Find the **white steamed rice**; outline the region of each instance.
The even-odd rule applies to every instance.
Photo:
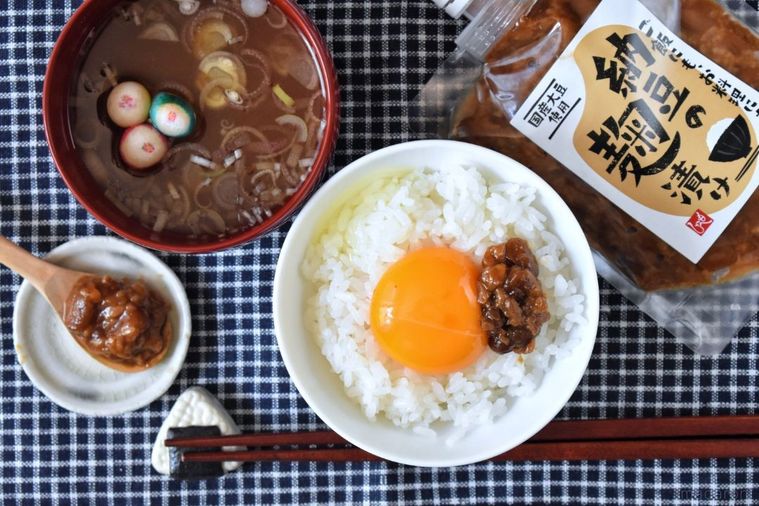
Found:
[[[514,399],[533,393],[554,360],[567,356],[580,338],[573,329],[584,323],[584,296],[578,293],[579,283],[558,237],[549,231],[551,225],[541,210],[535,188],[512,183],[488,184],[476,168],[454,166],[439,170],[428,168],[393,177],[380,178],[344,205],[326,229],[309,247],[302,268],[303,275],[313,284],[307,303],[306,325],[317,340],[325,357],[343,382],[347,395],[359,403],[370,420],[382,414],[397,425],[422,434],[435,435],[437,426],[453,425],[455,434],[461,435],[475,426],[492,422],[506,412]],[[430,243],[449,246],[471,254],[478,264],[487,248],[511,237],[521,237],[527,240],[540,264],[540,280],[546,293],[551,318],[537,337],[535,351],[527,355],[509,354],[499,355],[488,349],[475,364],[460,372],[433,376],[420,374],[393,361],[377,345],[369,327],[369,309],[374,287],[387,268],[409,251]]]

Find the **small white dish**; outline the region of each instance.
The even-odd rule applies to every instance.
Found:
[[[399,144],[374,152],[355,161],[337,173],[306,204],[291,227],[282,248],[275,274],[273,290],[273,320],[279,348],[289,374],[302,396],[319,417],[336,432],[355,445],[385,459],[405,464],[431,467],[463,465],[485,460],[512,449],[528,439],[550,422],[567,402],[582,378],[594,346],[598,323],[599,293],[596,272],[588,243],[575,217],[560,197],[548,184],[527,168],[506,156],[475,145],[451,141],[433,140]],[[561,240],[580,281],[579,293],[585,295],[585,325],[580,328],[581,339],[570,357],[555,362],[533,395],[517,399],[508,412],[493,424],[474,429],[451,446],[444,444],[445,436],[429,437],[395,426],[381,415],[371,422],[363,413],[358,403],[348,397],[341,382],[322,354],[314,338],[305,327],[303,318],[307,288],[301,273],[301,267],[308,245],[340,206],[378,177],[418,168],[453,165],[476,166],[485,177],[493,182],[506,181],[530,185],[537,189],[539,201]]]
[[[124,373],[108,368],[93,358],[78,345],[45,299],[26,280],[22,283],[16,298],[13,319],[13,340],[19,362],[32,383],[52,401],[65,409],[86,415],[107,416],[132,411],[145,406],[163,394],[171,385],[182,367],[188,348],[191,331],[191,320],[189,304],[184,288],[174,272],[153,254],[126,241],[110,237],[85,237],[60,245],[46,256],[46,260],[71,269],[122,277],[143,278],[173,306],[169,315],[174,333],[171,347],[162,361],[152,368],[136,373]]]

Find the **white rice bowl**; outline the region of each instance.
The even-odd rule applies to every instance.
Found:
[[[419,169],[403,174],[378,178],[338,209],[336,216],[310,244],[301,265],[301,273],[310,285],[307,289],[305,325],[343,385],[348,396],[359,404],[370,421],[383,416],[399,427],[433,437],[441,427],[453,427],[445,441],[450,444],[477,426],[492,423],[507,412],[516,399],[532,395],[554,362],[568,356],[582,338],[578,330],[586,325],[584,296],[578,292],[579,280],[539,201],[535,188],[517,183],[489,184],[475,167],[454,165],[445,167]],[[535,350],[529,354],[496,354],[489,349],[471,366],[462,371],[443,375],[423,375],[403,366],[388,357],[378,346],[369,327],[369,309],[374,287],[389,266],[414,249],[427,244],[445,245],[470,254],[479,263],[487,247],[517,236],[527,240],[540,265],[539,278],[545,291],[551,318],[536,338]]]

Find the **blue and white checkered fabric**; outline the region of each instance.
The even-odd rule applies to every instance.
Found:
[[[0,358],[0,495],[2,503],[57,504],[83,503],[228,504],[344,503],[379,504],[594,503],[603,504],[759,504],[759,462],[749,459],[559,463],[491,463],[431,470],[386,463],[247,463],[243,469],[217,481],[182,483],[157,475],[150,466],[150,450],[160,424],[177,396],[189,386],[201,384],[217,395],[244,431],[298,431],[324,428],[292,386],[277,350],[271,319],[272,278],[279,249],[288,226],[234,251],[204,256],[160,255],[184,282],[192,304],[194,335],[184,368],[167,394],[146,408],[127,415],[105,418],[78,416],[57,407],[33,387],[18,364],[11,340],[13,301],[21,279],[0,268],[0,321],[4,338]],[[564,418],[600,418],[751,413],[758,409],[759,323],[755,317],[719,358],[699,358],[692,354],[603,282],[599,338],[585,379],[560,416]],[[367,152],[409,139],[407,104],[451,49],[462,23],[449,19],[428,0],[301,0],[333,49],[342,87],[342,127],[332,172]],[[60,29],[81,0],[3,0],[0,18],[0,232],[39,255],[76,236],[109,234],[73,200],[50,160],[43,132],[40,108],[45,63]],[[731,2],[750,22],[759,27],[759,20],[742,1]]]

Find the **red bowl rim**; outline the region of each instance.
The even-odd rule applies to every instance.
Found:
[[[326,126],[311,169],[297,191],[270,217],[258,225],[226,237],[202,244],[168,244],[138,235],[111,222],[96,208],[88,202],[81,189],[77,187],[62,167],[67,155],[54,141],[52,129],[54,124],[52,97],[58,91],[52,89],[51,81],[56,72],[61,73],[72,69],[71,62],[62,61],[61,52],[66,43],[77,33],[74,28],[96,0],[84,0],[83,4],[75,11],[62,30],[50,55],[43,86],[42,110],[45,133],[54,164],[66,185],[80,204],[101,223],[124,238],[141,245],[156,250],[181,253],[210,253],[242,245],[264,235],[280,225],[295,212],[308,199],[328,167],[336,144],[339,127],[339,85],[330,51],[318,29],[302,9],[291,0],[271,0],[297,28],[304,37],[315,59],[324,83]],[[63,99],[62,113],[68,114],[68,96]],[[114,4],[121,0],[112,0]],[[98,0],[99,4],[106,0]]]

